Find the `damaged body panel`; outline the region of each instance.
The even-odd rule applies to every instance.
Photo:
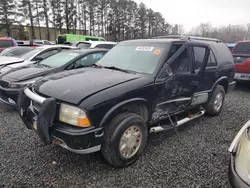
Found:
[[[173,128],[173,129],[205,114],[218,115],[222,109],[225,94],[233,89],[235,85],[233,81],[234,73],[233,57],[224,44],[219,41],[194,39],[154,39],[125,41],[120,43],[113,48],[100,60],[92,67],[82,69],[67,71],[48,76],[35,82],[32,87],[28,87],[24,89],[28,94],[23,98],[20,94],[18,103],[20,114],[26,125],[28,125],[26,118],[32,108],[36,108],[38,114],[33,117],[39,116],[41,110],[46,103],[40,101],[39,97],[56,100],[56,116],[49,118],[50,122],[48,131],[48,123],[38,121],[36,126],[45,128],[52,142],[77,153],[87,153],[102,150],[106,142],[105,137],[115,118],[121,114],[128,118],[117,125],[116,131],[120,131],[119,127],[123,126],[124,122],[136,114],[135,119],[141,118],[140,123],[144,122],[147,128],[147,132],[157,132]],[[115,136],[110,138],[110,142],[118,143]],[[30,98],[31,102],[26,102],[25,97]],[[128,143],[134,143],[134,137]],[[134,127],[135,131],[142,130],[141,126],[139,130]],[[33,120],[29,119],[30,124],[33,124]],[[26,103],[31,105],[27,108]],[[132,115],[127,117],[127,113]]]

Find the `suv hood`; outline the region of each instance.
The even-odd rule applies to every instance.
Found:
[[[16,63],[19,63],[24,61],[24,59],[19,58],[15,57],[1,56],[0,57],[0,66],[5,65]]]
[[[43,76],[53,71],[53,70],[54,69],[45,67],[34,65],[36,66],[25,66],[13,69],[2,75],[1,79],[11,82],[17,82],[32,79],[38,77]]]
[[[81,69],[61,72],[52,76],[45,77],[45,78],[35,82],[34,87],[35,91],[49,97],[53,97],[59,100],[74,104],[78,104],[80,101],[85,99],[96,93],[126,82],[139,78],[139,76],[134,74],[126,73],[118,71],[101,68],[83,68]]]

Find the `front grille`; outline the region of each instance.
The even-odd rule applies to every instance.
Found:
[[[4,80],[0,80],[0,86],[6,88],[8,88],[10,86],[10,82]]]

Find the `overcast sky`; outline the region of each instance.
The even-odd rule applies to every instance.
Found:
[[[161,12],[165,19],[171,24],[183,24],[188,31],[193,27],[200,24],[202,22],[210,22],[213,26],[233,24],[243,24],[250,23],[250,0],[135,0],[138,2],[142,2],[146,4],[148,8],[152,8],[155,11]]]

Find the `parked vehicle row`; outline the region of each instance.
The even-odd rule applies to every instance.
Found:
[[[177,133],[177,128],[205,114],[212,116],[218,116],[222,110],[226,94],[233,90],[235,86],[235,59],[226,45],[217,39],[194,37],[176,37],[165,36],[155,39],[136,40],[120,42],[110,49],[80,49],[73,47],[58,51],[44,58],[38,58],[38,62],[34,62],[23,66],[13,67],[0,75],[0,97],[2,101],[10,105],[17,106],[20,116],[27,128],[34,131],[45,145],[55,144],[75,153],[86,154],[100,151],[106,160],[114,167],[125,167],[131,165],[141,156],[146,145],[149,134],[174,129]],[[249,131],[250,123],[248,122],[237,135],[229,149],[231,153],[231,160],[229,168],[230,181],[234,187],[249,187],[249,172],[248,168],[249,154]],[[26,54],[31,52],[42,47],[37,47]],[[234,53],[240,47],[235,46]]]
[[[1,97],[5,103],[17,105],[20,115],[26,126],[36,132],[45,145],[55,143],[73,152],[85,154],[100,151],[108,162],[116,167],[125,167],[135,162],[144,150],[149,133],[154,133],[173,129],[205,114],[216,116],[221,112],[226,94],[234,88],[234,64],[232,55],[224,43],[216,39],[192,38],[179,38],[136,40],[121,42],[107,52],[103,50],[93,49],[69,50],[58,53],[29,66],[16,68],[6,72],[0,77]]]

